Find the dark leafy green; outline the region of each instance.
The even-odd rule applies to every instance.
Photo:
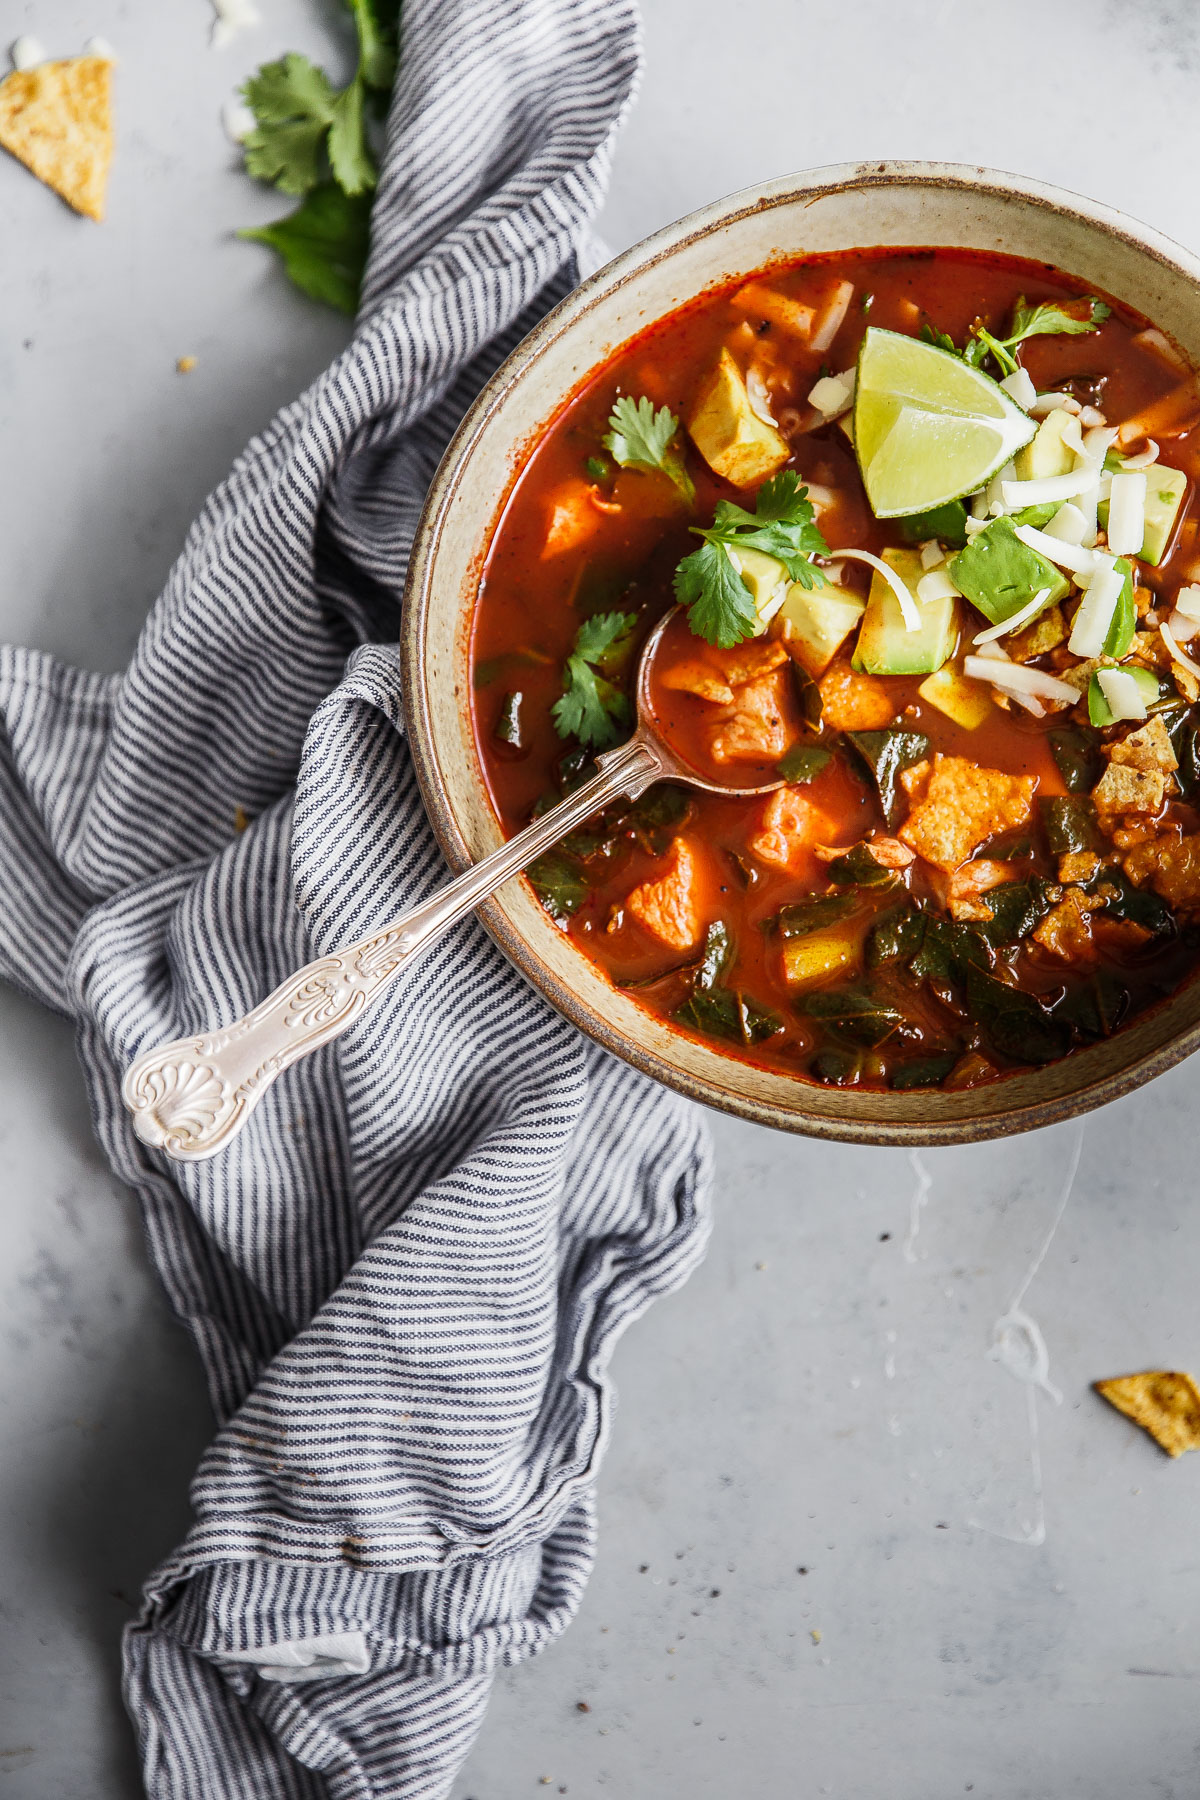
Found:
[[[1050,748],[1065,785],[1071,793],[1090,793],[1102,773],[1099,735],[1093,729],[1082,727],[1065,727],[1048,732]]]
[[[1169,905],[1150,889],[1138,887],[1118,865],[1105,865],[1087,886],[1090,892],[1102,893],[1107,898],[1103,916],[1118,920],[1127,920],[1139,925],[1156,936],[1168,935],[1176,930],[1175,916]]]
[[[822,722],[823,704],[819,683],[793,659],[791,665],[793,682],[802,717],[811,729],[818,730]]]
[[[1200,781],[1200,724],[1192,708],[1181,708],[1164,714],[1164,721],[1179,767],[1174,774],[1184,798],[1193,799]]]
[[[925,936],[927,916],[921,908],[907,900],[882,914],[872,925],[865,942],[865,960],[870,970],[898,961],[908,961],[919,952]]]
[[[862,1055],[830,1044],[821,1048],[812,1059],[809,1065],[809,1073],[814,1079],[836,1086],[851,1086],[857,1084],[862,1071]]]
[[[797,938],[825,928],[851,915],[860,904],[854,894],[826,893],[783,906],[773,918],[766,922],[766,930],[785,939]]]
[[[998,946],[1016,943],[1026,937],[1049,910],[1051,902],[1047,891],[1050,884],[1036,877],[1027,880],[1000,884],[984,892],[982,899],[992,912],[992,919],[981,923],[981,928],[988,941]]]
[[[920,947],[909,963],[909,970],[915,977],[953,988],[962,987],[971,968],[987,971],[993,965],[994,953],[990,941],[978,924],[952,920],[927,912],[925,930]]]
[[[865,842],[860,842],[833,860],[826,866],[829,879],[834,885],[884,889],[899,887],[900,880],[896,873],[880,864],[871,853]]]
[[[1042,797],[1039,801],[1039,815],[1048,850],[1055,856],[1085,851],[1095,851],[1105,848],[1105,840],[1099,826],[1094,805],[1090,797],[1079,793],[1072,793],[1065,796]]]
[[[796,784],[808,783],[824,770],[832,759],[831,751],[816,745],[800,743],[789,750],[777,765],[779,774],[788,782]]]
[[[1130,1002],[1129,990],[1112,970],[1101,968],[1090,975],[1072,982],[1063,997],[1050,1008],[1054,1018],[1070,1025],[1079,1037],[1092,1040],[1111,1035],[1126,1015]]]
[[[899,1064],[892,1071],[889,1085],[893,1091],[905,1091],[917,1088],[940,1086],[953,1069],[959,1059],[959,1052],[950,1052],[942,1054],[915,1058]]]
[[[905,1013],[895,1003],[869,986],[853,984],[843,987],[817,990],[803,997],[796,1008],[805,1016],[819,1022],[833,1035],[866,1048],[878,1048],[905,1026]]]
[[[544,908],[559,922],[564,922],[572,917],[586,901],[590,891],[586,875],[576,857],[559,847],[544,854],[529,867],[527,875]]]
[[[708,928],[700,959],[696,966],[693,984],[693,992],[709,992],[721,982],[733,961],[735,948],[732,936],[725,921],[713,921]]]
[[[783,1020],[747,995],[729,986],[726,977],[735,960],[735,946],[728,928],[722,920],[709,926],[700,960],[695,966],[689,997],[672,1014],[675,1021],[707,1035],[720,1037],[750,1046],[777,1034],[783,1029]]]
[[[495,737],[515,749],[523,748],[521,713],[523,694],[520,690],[506,693],[494,730]]]
[[[930,753],[930,740],[922,733],[886,729],[874,731],[851,731],[844,734],[866,766],[875,784],[886,821],[891,828],[899,822],[902,806],[899,778],[902,771],[925,759]]]
[[[980,1029],[986,1042],[994,1051],[1016,1062],[1043,1064],[1057,1060],[1071,1047],[1072,1031],[1067,1022],[1052,1017],[1033,995],[976,966],[970,966],[966,973],[966,998],[971,1019]]]

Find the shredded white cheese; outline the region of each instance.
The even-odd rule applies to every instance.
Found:
[[[1161,636],[1172,658],[1195,677],[1200,680],[1200,663],[1196,662],[1181,649],[1175,639],[1168,624],[1164,621],[1159,628]]]
[[[1137,681],[1127,670],[1116,668],[1104,668],[1097,671],[1097,679],[1114,720],[1141,720],[1146,718],[1146,707]]]
[[[1056,410],[1062,410],[1072,414],[1077,414],[1082,410],[1079,402],[1067,392],[1048,392],[1037,395],[1032,404],[1027,409],[1033,417],[1041,418]]]
[[[257,123],[256,117],[251,108],[235,96],[227,100],[222,109],[222,123],[224,131],[233,144],[241,144],[256,127]]]
[[[938,566],[946,557],[941,543],[934,539],[926,541],[920,545],[919,551],[923,569],[928,572]]]
[[[1152,439],[1147,439],[1146,448],[1137,454],[1122,459],[1122,466],[1124,471],[1133,471],[1150,467],[1157,462],[1159,455],[1159,445]]]
[[[1019,367],[1014,373],[1003,378],[999,384],[1022,410],[1029,411],[1037,399],[1036,389],[1027,371]]]
[[[1065,704],[1076,704],[1080,697],[1076,689],[1060,679],[1030,665],[1005,661],[1001,664],[991,657],[968,655],[963,662],[964,674],[971,678],[986,681],[997,686]]]
[[[949,598],[960,597],[961,591],[944,569],[937,569],[922,576],[917,586],[917,598],[923,605]]]
[[[829,419],[836,418],[849,409],[853,401],[856,382],[856,369],[851,368],[838,375],[824,377],[817,381],[807,396],[808,402]]]
[[[817,323],[810,340],[811,347],[821,354],[829,348],[846,317],[854,290],[853,282],[842,280],[837,285]]]
[[[1095,485],[1097,479],[1094,469],[1086,466],[1061,475],[1024,480],[1004,479],[1000,488],[1005,505],[1015,511],[1028,506],[1070,500],[1086,493],[1089,488]]]
[[[1124,582],[1124,575],[1109,562],[1108,566],[1099,567],[1088,586],[1075,617],[1068,647],[1071,653],[1086,659],[1101,655],[1114,617]]]
[[[857,549],[838,549],[830,552],[831,557],[860,561],[878,572],[888,584],[896,598],[907,630],[919,630],[922,622],[916,600],[900,578],[884,561],[872,553]]]
[[[770,393],[760,369],[752,363],[746,370],[744,379],[748,398],[752,410],[761,421],[776,428],[777,422],[770,408]]]
[[[1018,525],[1013,528],[1017,537],[1029,547],[1060,567],[1077,574],[1090,574],[1095,566],[1095,553],[1076,544],[1066,542],[1048,532],[1026,525]]]
[[[1109,549],[1115,555],[1137,555],[1140,551],[1145,533],[1145,504],[1147,488],[1147,475],[1143,472],[1122,471],[1111,476],[1110,505],[1107,536]]]
[[[1086,528],[1086,519],[1080,509],[1070,502],[1066,502],[1058,510],[1044,528],[1046,535],[1065,544],[1081,545]]]
[[[1175,603],[1176,610],[1195,622],[1200,623],[1200,586],[1189,585],[1181,588],[1176,596]]]
[[[1043,588],[1025,607],[998,624],[989,627],[975,636],[973,641],[977,645],[985,645],[1019,630],[1043,610],[1051,592],[1050,588]]]

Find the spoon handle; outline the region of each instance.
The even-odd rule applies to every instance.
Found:
[[[139,1139],[181,1162],[208,1158],[229,1143],[278,1074],[304,1056],[333,1039],[375,1004],[398,972],[457,921],[581,822],[621,795],[635,798],[664,773],[664,764],[654,745],[639,735],[596,759],[599,773],[560,804],[421,903],[363,939],[305,965],[241,1020],[143,1052],[127,1069],[121,1092]]]

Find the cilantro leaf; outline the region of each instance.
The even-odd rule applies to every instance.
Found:
[[[619,465],[667,475],[689,506],[695,503],[695,491],[678,444],[679,421],[665,406],[656,412],[651,400],[643,395],[635,402],[629,395],[621,395],[614,403],[609,421],[609,431],[603,439],[604,446]]]
[[[690,528],[704,540],[702,547],[681,561],[673,583],[677,600],[688,607],[688,622],[693,633],[720,647],[729,647],[752,635],[758,619],[751,590],[729,556],[729,549],[760,551],[778,560],[792,579],[809,589],[823,584],[823,578],[809,558],[830,553],[815,520],[813,508],[793,471],[784,471],[766,481],[758,491],[754,514],[727,500],[717,504],[712,528]]]
[[[573,649],[564,668],[564,692],[551,711],[559,736],[575,736],[581,743],[602,749],[616,741],[621,727],[629,722],[630,710],[627,698],[607,678],[627,652],[630,632],[637,621],[637,614],[610,613],[593,615],[578,628]]]
[[[1015,303],[1011,325],[1011,334],[1005,341],[1009,347],[1036,335],[1080,335],[1094,332],[1111,314],[1111,307],[1093,296],[1086,297],[1087,316],[1081,317],[1067,311],[1057,302],[1045,302],[1030,306],[1022,294]]]
[[[243,139],[247,171],[256,178],[277,185],[283,192],[300,195],[310,190],[320,180],[322,147],[334,114],[335,92],[324,72],[303,55],[291,53],[274,63],[264,64],[244,85],[240,92],[257,120],[256,128]]]
[[[353,14],[359,45],[361,79],[369,89],[390,90],[396,71],[399,0],[345,0]]]
[[[283,192],[299,195],[309,192],[323,178],[322,150],[327,152],[333,175],[347,194],[355,195],[375,186],[376,172],[364,136],[361,80],[357,75],[344,90],[335,90],[324,72],[302,55],[290,53],[277,62],[263,65],[242,87],[242,94],[256,118],[256,127],[243,140],[246,168],[253,177],[277,185]]]
[[[1030,305],[1022,294],[1014,304],[1010,335],[1000,339],[978,321],[973,324],[966,344],[961,351],[947,334],[923,323],[920,338],[959,357],[972,367],[980,368],[989,356],[993,357],[1005,375],[1015,372],[1019,365],[1012,353],[1014,348],[1031,337],[1042,335],[1079,335],[1094,332],[1111,315],[1111,307],[1093,296],[1085,297],[1086,316],[1067,311],[1061,303],[1050,301]]]
[[[264,227],[241,229],[238,236],[268,245],[280,254],[289,278],[308,295],[352,315],[356,311],[369,243],[370,197],[365,194],[349,196],[332,180],[313,188],[294,212]]]

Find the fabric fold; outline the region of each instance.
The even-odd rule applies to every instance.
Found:
[[[611,1426],[610,1358],[619,1332],[655,1298],[683,1282],[704,1251],[710,1171],[705,1127],[693,1108],[588,1043],[529,988],[472,918],[400,976],[380,1007],[274,1084],[234,1144],[211,1162],[175,1166],[134,1138],[119,1098],[130,1057],[161,1039],[232,1021],[299,965],[393,916],[446,878],[404,743],[396,633],[406,564],[426,485],[477,388],[595,255],[590,229],[638,66],[637,18],[627,0],[408,0],[362,314],[346,353],[250,444],[196,521],[123,676],[88,677],[21,650],[0,655],[0,869],[14,901],[0,925],[0,970],[75,1019],[99,1141],[140,1202],[152,1259],[205,1364],[218,1428],[193,1482],[194,1527],[152,1578],[125,1647],[125,1689],[153,1799],[428,1800],[445,1794],[479,1724],[494,1670],[543,1649],[574,1616],[595,1552],[595,1479]]]

